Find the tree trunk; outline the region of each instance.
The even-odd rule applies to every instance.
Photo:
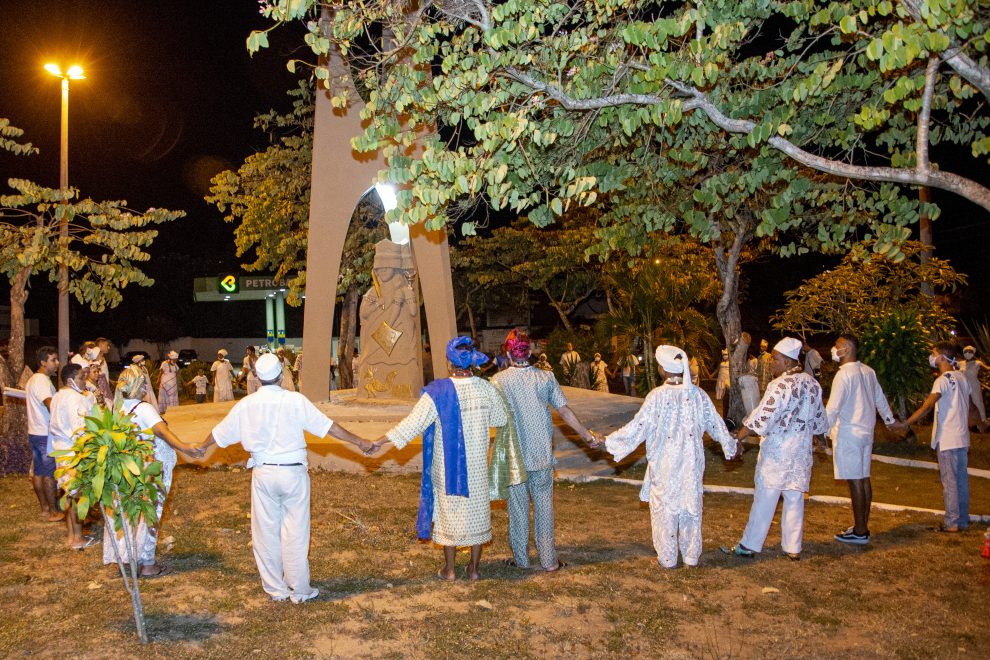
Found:
[[[647,391],[650,392],[656,387],[656,373],[655,348],[653,338],[653,332],[652,328],[648,328],[643,332],[644,350],[644,359],[646,370]]]
[[[340,382],[340,389],[351,389],[355,387],[356,379],[352,368],[355,343],[358,307],[360,290],[356,287],[352,287],[346,292],[342,307],[340,326],[340,332],[338,348],[338,370]]]
[[[555,310],[557,312],[560,319],[565,328],[569,333],[573,333],[574,329],[567,312],[563,309],[561,304],[557,303],[555,299],[552,297],[547,289],[543,289],[544,294],[546,295],[551,305]]]
[[[16,387],[24,367],[25,326],[24,317],[24,309],[28,294],[27,284],[30,276],[30,268],[22,268],[15,276],[11,283],[10,296],[10,321],[11,333],[8,348],[8,364],[13,379],[12,384]],[[60,361],[68,356],[59,356]]]
[[[728,404],[723,411],[724,416],[740,423],[745,415],[745,410],[739,385],[738,377],[747,373],[747,365],[749,342],[749,336],[742,331],[738,296],[739,274],[739,260],[743,249],[751,233],[752,222],[741,219],[733,229],[735,234],[731,245],[726,251],[721,240],[717,241],[713,244],[716,264],[722,286],[722,293],[716,307],[716,315],[723,334],[725,345],[730,352],[730,386]]]

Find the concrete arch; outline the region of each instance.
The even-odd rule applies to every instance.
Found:
[[[303,347],[306,362],[301,374],[300,391],[312,400],[326,400],[329,396],[329,374],[336,293],[344,242],[355,204],[375,185],[378,172],[386,167],[380,154],[361,154],[352,149],[350,140],[362,130],[360,115],[363,104],[357,100],[344,109],[333,108],[325,90],[316,94],[307,263],[306,294],[304,309]],[[447,373],[443,347],[457,333],[448,243],[445,231],[428,232],[420,225],[410,226],[410,240],[420,281],[421,297],[425,308],[434,372],[438,376]],[[331,57],[331,68],[341,72],[344,65],[339,56]],[[356,91],[352,90],[350,99],[360,99]]]

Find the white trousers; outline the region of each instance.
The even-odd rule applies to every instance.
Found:
[[[787,553],[797,554],[801,552],[804,514],[804,493],[796,490],[777,490],[756,486],[754,497],[747,525],[740,543],[746,548],[755,552],[761,552],[774,516],[779,498],[783,495],[783,503],[781,517],[781,549]]]
[[[702,551],[701,515],[693,516],[685,512],[669,511],[651,496],[650,506],[653,542],[657,553],[659,563],[666,568],[674,568],[677,564],[678,548],[685,565],[693,566],[697,565]]]
[[[310,480],[306,466],[271,466],[259,465],[252,470],[252,541],[254,554],[264,589],[274,600],[291,599],[295,604],[317,596],[319,591],[311,587],[308,557],[310,538]]]

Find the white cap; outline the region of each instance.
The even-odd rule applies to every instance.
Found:
[[[259,357],[255,364],[255,371],[260,379],[264,381],[271,381],[277,378],[282,373],[282,365],[280,360],[274,355],[270,353],[266,353]]]
[[[170,359],[174,359],[178,358],[178,354],[176,351],[172,350],[166,356]]]
[[[656,350],[655,355],[658,362],[663,369],[670,373],[684,373],[684,366],[687,361],[687,357],[683,350],[675,346],[667,345],[661,345]]]
[[[804,344],[800,340],[790,337],[785,337],[774,346],[773,350],[793,359],[797,359]]]

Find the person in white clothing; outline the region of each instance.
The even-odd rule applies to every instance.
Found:
[[[246,383],[246,391],[249,395],[257,391],[260,386],[260,381],[256,371],[257,354],[254,346],[246,346],[245,355],[242,365],[241,374],[241,379]]]
[[[56,389],[52,382],[52,376],[57,373],[59,365],[57,349],[51,346],[44,346],[37,353],[37,370],[25,384],[28,434],[33,456],[33,466],[32,485],[40,505],[42,518],[50,522],[60,521],[63,517],[56,506],[56,492],[54,476],[55,462],[48,454],[48,440],[50,421],[50,405]]]
[[[870,535],[868,526],[872,497],[870,470],[876,418],[878,412],[889,430],[895,430],[895,419],[873,369],[857,360],[858,341],[853,335],[844,334],[839,336],[831,350],[832,360],[841,364],[832,382],[830,397],[825,408],[832,442],[834,479],[848,481],[855,525],[833,537],[839,542],[862,545],[869,543]]]
[[[963,350],[963,355],[965,359],[959,362],[959,370],[966,378],[970,386],[971,399],[978,415],[978,430],[982,433],[986,433],[988,426],[988,422],[982,394],[982,388],[979,377],[980,368],[987,369],[987,365],[976,357],[976,349],[971,345],[966,345]]]
[[[331,436],[358,446],[367,454],[375,448],[372,443],[356,436],[328,418],[302,394],[281,388],[282,363],[271,353],[260,356],[254,366],[260,381],[260,389],[237,402],[198,449],[204,451],[213,445],[224,447],[239,443],[252,455],[246,466],[253,469],[251,503],[252,547],[264,589],[273,600],[300,603],[318,596],[319,590],[311,586],[308,557],[310,537],[310,481],[307,469],[306,431],[317,437]]]
[[[824,361],[819,352],[805,342],[803,346],[804,356],[804,372],[817,379],[820,377],[820,369],[823,362]]]
[[[784,500],[781,518],[781,549],[791,560],[799,560],[802,547],[804,508],[804,494],[809,488],[813,463],[812,442],[813,434],[823,434],[828,430],[827,417],[822,401],[820,385],[814,378],[805,373],[798,359],[803,342],[791,337],[785,337],[773,347],[771,362],[772,378],[758,406],[746,418],[736,436],[740,441],[754,433],[762,436],[755,476],[754,500],[742,539],[736,546],[720,548],[725,553],[749,558],[761,551],[780,499]]]
[[[137,354],[132,357],[132,364],[141,370],[148,382],[151,383],[151,378],[150,373],[145,362],[145,356],[142,354]],[[143,400],[149,403],[156,409],[158,409],[158,400],[155,395],[153,386],[147,389]]]
[[[63,367],[62,374],[63,387],[52,397],[50,407],[51,417],[50,421],[48,454],[54,456],[53,452],[69,452],[68,456],[73,456],[71,452],[77,432],[83,427],[85,416],[89,414],[96,402],[95,394],[87,390],[88,368],[84,368],[77,363],[72,363]],[[70,495],[66,500],[65,517],[70,547],[77,550],[84,550],[99,541],[92,537],[84,537],[82,531],[82,523],[77,517],[74,497]],[[64,486],[67,477],[59,477],[59,486]],[[56,455],[56,463],[60,464],[59,457]]]
[[[935,413],[931,439],[931,446],[937,453],[945,510],[943,523],[938,531],[953,533],[966,530],[969,525],[968,449],[970,445],[969,418],[969,408],[972,404],[969,385],[966,378],[956,370],[959,349],[951,342],[940,342],[935,344],[929,357],[929,365],[939,372],[929,395],[923,403],[906,421],[901,427],[908,427],[924,417],[934,408]]]
[[[194,386],[195,388],[195,400],[198,405],[205,402],[208,389],[209,381],[203,369],[199,369],[196,376],[184,384],[185,387]]]
[[[158,522],[150,527],[143,516],[138,524],[136,550],[140,576],[146,578],[158,577],[166,572],[166,568],[156,562],[156,550],[159,528],[166,499],[171,486],[174,468],[177,462],[176,450],[194,458],[201,456],[200,452],[186,445],[172,432],[155,407],[143,400],[145,391],[152,386],[142,370],[135,366],[130,366],[121,373],[117,385],[117,392],[121,397],[121,407],[131,418],[137,429],[141,430],[141,439],[152,444],[154,459],[160,462],[162,466],[160,475],[164,491],[158,495],[155,507]],[[128,544],[123,535],[125,531],[104,527],[103,550],[103,564],[129,564]],[[133,533],[128,525],[128,533]]]
[[[214,378],[214,391],[213,402],[220,402],[234,400],[232,384],[233,370],[231,363],[227,358],[228,353],[226,349],[220,348],[217,353],[217,358],[211,366],[211,372]]]
[[[654,544],[660,565],[666,568],[676,568],[679,547],[684,566],[697,566],[702,550],[701,519],[702,515],[703,476],[705,464],[703,437],[706,432],[721,445],[726,459],[736,457],[738,442],[729,432],[711,400],[703,390],[683,377],[688,357],[680,348],[665,345],[657,348],[656,357],[665,377],[664,384],[649,393],[640,409],[631,421],[607,437],[604,448],[619,462],[645,441],[648,465],[639,500],[649,502]]]
[[[716,383],[716,398],[721,401],[729,390],[731,385],[730,374],[729,355],[728,350],[723,348],[721,354],[721,360],[718,369]]]

